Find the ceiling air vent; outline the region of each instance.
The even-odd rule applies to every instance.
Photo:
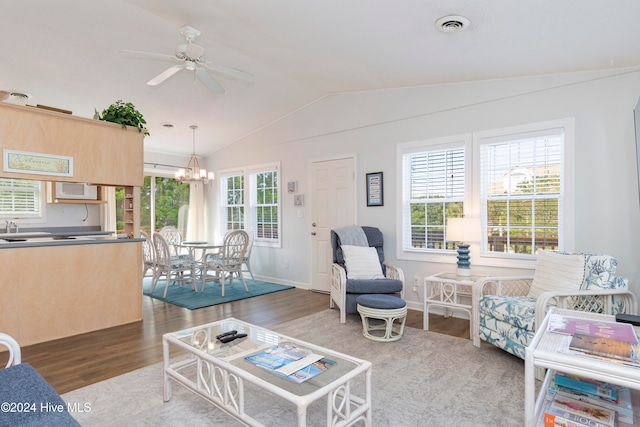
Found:
[[[461,31],[469,26],[470,22],[468,19],[462,16],[453,15],[449,15],[438,19],[435,23],[436,27],[441,31],[447,33],[457,32]]]

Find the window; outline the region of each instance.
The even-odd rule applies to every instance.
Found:
[[[244,175],[239,174],[221,177],[221,229],[223,233],[237,229],[244,229],[244,206],[245,202]]]
[[[242,229],[249,230],[253,235],[255,244],[261,245],[280,245],[280,203],[279,180],[279,165],[272,164],[248,168],[240,171],[220,172],[220,200],[221,235],[233,229]]]
[[[180,183],[172,177],[156,175],[152,176],[146,175],[144,179],[144,183],[140,190],[140,230],[149,234],[160,231],[162,227],[169,225],[176,227],[185,237],[187,231],[190,185]],[[116,188],[116,219],[118,232],[122,233],[124,229],[124,187]]]
[[[448,218],[462,217],[464,210],[465,188],[465,152],[464,141],[454,139],[443,147],[440,140],[426,141],[421,144],[404,146],[402,158],[403,180],[403,250],[407,252],[428,252],[432,250],[454,250],[454,243],[446,241],[446,224]]]
[[[574,239],[572,227],[574,213],[573,202],[573,118],[553,121],[402,144],[398,144],[398,159],[402,185],[401,224],[398,245],[399,259],[446,261],[456,246],[446,238],[446,219],[465,216],[479,217],[482,228],[479,249],[474,252],[487,265],[502,264],[497,258],[505,259],[509,266],[526,266],[517,259],[529,263],[538,249],[561,250],[572,250]]]
[[[564,246],[560,238],[563,227],[564,142],[566,129],[559,127],[512,134],[488,135],[478,139],[480,154],[480,188],[481,210],[483,217],[483,252],[528,255],[534,255],[537,249],[556,250]]]
[[[271,170],[253,173],[250,175],[251,181],[251,197],[252,225],[255,239],[259,240],[275,242],[279,241],[279,211],[278,170]]]
[[[42,200],[44,196],[43,187],[44,183],[40,181],[15,179],[11,178],[0,178],[0,218],[7,219],[44,219],[44,204]]]

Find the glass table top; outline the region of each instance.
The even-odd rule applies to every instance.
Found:
[[[232,318],[215,322],[171,333],[164,335],[170,341],[179,341],[187,346],[190,352],[204,359],[211,358],[234,366],[279,388],[300,396],[308,394],[342,377],[362,365],[369,363],[316,345],[282,335],[270,330]],[[335,362],[330,368],[305,382],[299,383],[261,367],[245,359],[247,357],[277,346],[287,344],[306,350]],[[234,330],[238,333],[248,334],[243,338],[238,338],[228,343],[223,343],[216,339],[217,335]]]

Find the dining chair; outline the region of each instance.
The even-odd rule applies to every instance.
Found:
[[[207,254],[204,261],[203,272],[202,288],[203,292],[207,280],[220,282],[222,290],[222,296],[224,296],[225,288],[224,284],[227,279],[229,280],[229,286],[232,287],[234,277],[238,277],[242,282],[247,292],[250,292],[243,276],[242,266],[249,241],[249,235],[243,230],[233,230],[226,234],[223,242],[223,246],[219,254]],[[213,272],[212,276],[207,273]]]
[[[251,270],[250,259],[251,252],[254,241],[253,234],[252,232],[247,232],[249,239],[247,246],[247,249],[243,259],[243,267],[247,267],[241,271],[246,272],[244,271],[248,272],[250,275],[252,280],[255,280],[253,274]]]
[[[164,226],[159,233],[163,236],[170,248],[172,256],[181,256],[183,257],[187,254],[181,253],[181,248],[180,246],[183,240],[181,232],[173,226]]]
[[[145,277],[150,270],[153,278],[155,278],[156,272],[156,262],[155,249],[151,240],[151,239],[147,233],[140,231],[141,237],[145,239],[142,246],[143,250],[143,277]]]
[[[163,275],[165,276],[165,285],[163,298],[166,298],[169,284],[176,282],[183,288],[185,282],[190,282],[193,290],[197,292],[196,281],[196,271],[198,264],[193,260],[189,258],[178,258],[172,257],[167,240],[159,233],[153,233],[152,240],[156,255],[156,273],[150,288],[150,294],[154,291],[156,284]]]

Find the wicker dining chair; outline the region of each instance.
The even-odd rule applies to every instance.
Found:
[[[249,291],[243,275],[242,267],[249,240],[248,234],[242,230],[233,230],[226,234],[224,240],[223,247],[220,253],[206,255],[204,261],[203,270],[202,291],[207,281],[215,281],[220,283],[222,289],[221,294],[224,297],[225,289],[224,281],[229,280],[229,286],[232,287],[234,277],[240,278],[247,292]]]

